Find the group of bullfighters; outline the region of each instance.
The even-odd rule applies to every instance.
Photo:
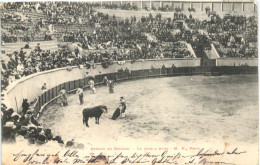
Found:
[[[118,117],[125,118],[126,102],[124,97],[120,97],[120,103],[118,107],[115,111],[112,117],[113,120],[117,119]],[[61,106],[66,106],[68,105],[67,96],[67,92],[65,87],[63,87],[60,92],[60,96]],[[112,80],[110,80],[105,76],[103,80],[104,84],[109,87],[109,93],[114,93],[114,88],[115,82]],[[84,103],[84,96],[83,92],[84,90],[82,86],[81,86],[77,89],[76,93],[79,97],[80,106],[81,105]],[[96,93],[95,86],[94,78],[91,78],[89,82],[88,83],[90,88],[91,94],[95,94]]]

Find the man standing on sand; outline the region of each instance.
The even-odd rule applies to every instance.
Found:
[[[61,104],[63,106],[67,106],[68,105],[67,98],[67,92],[65,87],[62,87],[62,89],[59,94],[60,94]]]
[[[78,88],[76,93],[77,93],[79,97],[80,104],[81,106],[84,102],[84,98],[82,97],[84,97],[83,93],[83,89],[84,88],[80,87]]]
[[[109,91],[110,93],[114,93],[114,81],[110,80],[108,81]]]
[[[120,97],[120,107],[119,105],[121,112],[121,118],[125,118],[126,116],[125,115],[126,105],[126,101],[124,97]]]
[[[94,85],[95,83],[92,77],[90,81],[89,80],[90,91],[91,89],[91,94],[95,94],[95,89]]]

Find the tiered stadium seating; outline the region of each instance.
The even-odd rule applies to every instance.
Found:
[[[40,19],[40,18],[45,19],[47,19],[47,17],[44,13],[38,12],[40,13],[36,12],[23,12],[24,15],[33,20]]]
[[[40,43],[40,48],[43,50],[50,50],[51,52],[53,51],[57,51],[58,49],[57,41],[43,41],[39,42],[31,42],[29,44],[31,50],[32,50],[36,47],[38,43]],[[28,43],[25,42],[18,42],[14,44],[12,43],[6,43],[4,44],[6,45],[2,46],[2,50],[5,51],[5,54],[11,54],[16,51],[18,52],[22,48]]]

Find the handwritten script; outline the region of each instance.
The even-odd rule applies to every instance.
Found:
[[[178,151],[170,152],[167,150],[157,152],[151,151],[138,151],[124,153],[124,151],[120,151],[113,155],[105,155],[101,152],[96,155],[92,152],[88,153],[83,150],[76,150],[70,149],[63,151],[59,151],[52,153],[47,154],[39,149],[37,149],[32,152],[28,152],[24,150],[12,154],[12,160],[15,162],[22,162],[27,165],[36,164],[80,164],[97,163],[102,164],[102,162],[105,164],[150,164],[154,165],[159,164],[171,164],[175,165],[184,164],[188,165],[189,164],[220,164],[237,165],[233,162],[224,161],[223,157],[228,157],[232,156],[235,158],[230,160],[236,159],[235,155],[236,156],[245,154],[247,152],[240,150],[238,147],[228,151],[221,151],[209,149],[201,148],[201,149],[190,155],[182,153],[182,151]]]

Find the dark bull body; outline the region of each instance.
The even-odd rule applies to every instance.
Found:
[[[83,115],[83,124],[86,123],[86,126],[89,127],[88,123],[88,119],[94,117],[95,117],[96,123],[97,124],[99,124],[99,119],[101,116],[103,112],[107,113],[107,107],[105,106],[95,106],[97,107],[87,108],[83,109],[82,113]]]

